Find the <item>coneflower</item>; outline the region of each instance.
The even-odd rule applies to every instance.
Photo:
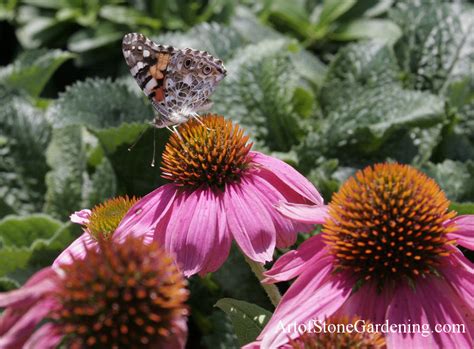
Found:
[[[294,323],[305,323],[311,319],[323,319],[333,315],[358,316],[376,323],[428,325],[433,332],[428,336],[419,331],[406,332],[398,331],[387,333],[387,348],[472,348],[474,343],[474,311],[473,305],[474,283],[473,265],[463,255],[456,245],[474,249],[474,216],[458,216],[449,209],[449,200],[434,181],[410,166],[397,164],[379,164],[358,172],[344,184],[329,205],[328,210],[304,205],[281,203],[278,208],[285,216],[304,221],[318,223],[324,221],[322,232],[304,242],[297,251],[291,251],[281,257],[266,274],[268,283],[297,278],[283,297],[272,318],[259,337],[261,348],[274,348],[287,343],[289,339],[278,327]],[[453,333],[436,331],[436,325],[455,325],[460,328]]]

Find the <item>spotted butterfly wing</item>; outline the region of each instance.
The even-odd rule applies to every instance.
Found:
[[[186,121],[191,117],[195,116],[197,111],[207,108],[210,104],[209,98],[219,83],[226,75],[226,71],[221,60],[217,59],[205,51],[199,51],[188,48],[182,50],[164,45],[159,45],[139,33],[131,33],[124,36],[122,44],[122,51],[131,73],[140,87],[149,98],[153,106],[158,113],[153,121],[153,125],[157,128],[174,126]]]

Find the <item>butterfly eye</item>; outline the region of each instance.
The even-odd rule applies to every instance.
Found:
[[[202,71],[203,71],[204,74],[207,75],[211,73],[211,67],[207,66],[205,66]]]
[[[191,59],[186,59],[184,62],[184,67],[188,69],[191,67],[192,61]]]

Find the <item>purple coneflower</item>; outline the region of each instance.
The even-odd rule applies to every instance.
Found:
[[[162,157],[162,176],[172,182],[160,187],[143,198],[132,208],[120,224],[113,237],[120,241],[129,234],[142,235],[146,232],[145,241],[155,240],[174,255],[185,275],[204,274],[217,270],[227,258],[233,238],[244,254],[252,260],[261,263],[271,260],[275,247],[287,247],[295,242],[297,232],[311,230],[311,225],[297,222],[283,217],[277,213],[273,205],[279,202],[294,202],[303,204],[322,205],[324,201],[311,183],[289,165],[277,159],[251,150],[252,145],[239,127],[221,116],[209,115],[202,118],[202,122],[191,120],[179,127],[179,134],[173,134],[167,144]]]
[[[283,297],[272,318],[261,333],[258,344],[263,348],[275,348],[288,342],[290,338],[298,338],[298,333],[287,334],[280,328],[296,323],[305,323],[313,319],[323,319],[334,315],[359,316],[376,324],[395,324],[400,330],[386,333],[387,348],[473,348],[474,316],[473,307],[474,283],[473,264],[466,259],[456,245],[474,249],[474,215],[456,217],[455,212],[449,210],[449,202],[435,181],[409,166],[397,164],[380,164],[360,171],[342,186],[325,211],[318,207],[282,203],[278,209],[286,216],[304,222],[324,223],[321,234],[311,237],[296,250],[284,254],[266,274],[268,283],[297,278]],[[429,326],[429,335],[420,330],[420,326]],[[449,333],[448,327],[442,325],[448,325],[455,333]]]
[[[6,309],[0,317],[0,349],[56,348],[59,342],[69,348],[159,348],[179,349],[184,348],[187,336],[186,322],[188,310],[185,304],[189,294],[186,288],[186,281],[171,257],[156,243],[144,244],[142,239],[130,236],[119,244],[108,239],[99,237],[87,245],[83,242],[82,249],[70,248],[72,255],[63,259],[65,264],[60,263],[37,272],[27,283],[17,290],[0,294],[0,306]],[[88,229],[98,224],[104,228],[114,226],[116,217],[98,215],[94,208],[87,219]],[[107,203],[99,207],[106,208]]]

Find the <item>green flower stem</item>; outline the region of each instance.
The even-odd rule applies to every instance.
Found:
[[[266,293],[272,303],[276,308],[279,303],[281,299],[281,295],[278,289],[274,284],[270,284],[260,283],[260,284]],[[249,258],[244,254],[244,258],[257,278],[261,282],[265,278],[263,274],[266,271],[263,264],[254,261]]]

